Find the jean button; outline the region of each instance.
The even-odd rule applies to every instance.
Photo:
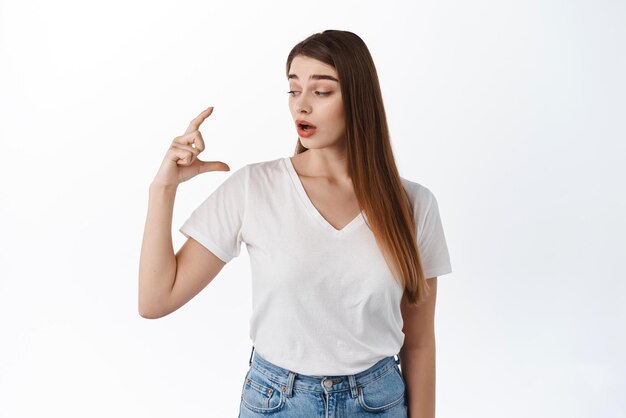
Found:
[[[326,388],[330,388],[333,384],[334,383],[330,380],[326,380],[325,382],[324,380],[324,385]]]

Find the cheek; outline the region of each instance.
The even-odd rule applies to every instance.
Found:
[[[344,121],[344,114],[343,103],[340,97],[334,101],[329,107],[329,111],[332,118],[334,124],[343,125]]]

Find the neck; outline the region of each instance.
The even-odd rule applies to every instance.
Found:
[[[347,155],[345,151],[338,151],[326,149],[310,149],[301,154],[303,175],[311,177],[323,177],[334,183],[341,183],[351,181],[348,169]]]

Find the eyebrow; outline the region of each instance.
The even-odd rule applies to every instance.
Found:
[[[314,74],[309,77],[309,79],[316,80],[329,80],[337,82],[339,81],[338,79],[330,75],[324,75]],[[297,75],[295,74],[289,74],[287,78],[290,79],[294,79],[298,80],[299,79]]]

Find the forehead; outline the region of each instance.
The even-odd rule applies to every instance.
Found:
[[[291,63],[288,75],[289,81],[308,82],[311,75],[328,75],[338,80],[338,75],[334,67],[318,60],[313,58],[299,55],[301,56],[295,56]]]

